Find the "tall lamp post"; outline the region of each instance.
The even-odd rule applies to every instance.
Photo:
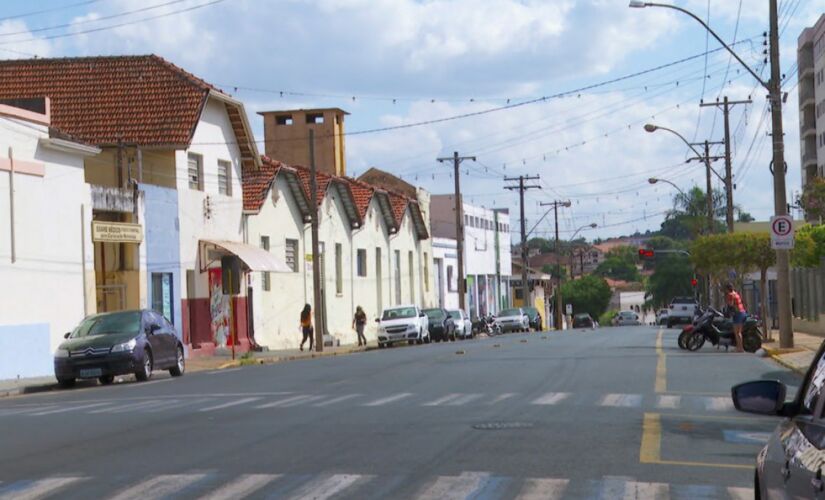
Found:
[[[677,190],[683,195],[683,197],[687,198],[687,196],[685,192],[675,184],[671,181],[665,179],[657,178],[649,178],[648,181],[651,184],[655,184],[659,182],[663,182],[668,184],[672,186]]]
[[[575,238],[582,229],[589,228],[594,229],[598,226],[595,222],[590,224],[587,224],[582,226],[575,230],[569,239],[571,242],[575,240]],[[571,269],[570,267],[571,275],[572,280],[574,273],[574,253],[571,249]],[[580,269],[581,272],[583,276],[583,269]]]
[[[769,0],[769,49],[771,68],[770,79],[766,82],[748,66],[708,25],[693,13],[683,8],[673,5],[631,0],[629,6],[634,8],[661,7],[679,11],[691,17],[699,23],[767,90],[772,117],[772,135],[773,157],[771,168],[773,174],[775,215],[787,215],[787,206],[785,176],[784,143],[782,116],[782,107],[783,97],[781,89],[781,75],[779,51],[779,38],[777,0]],[[780,340],[780,347],[785,348],[793,347],[793,334],[791,310],[789,270],[789,249],[776,249],[776,261]]]

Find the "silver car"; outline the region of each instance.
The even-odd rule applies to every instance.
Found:
[[[639,315],[632,311],[620,311],[614,318],[613,322],[614,326],[636,326],[641,324],[639,320]]]
[[[786,386],[777,380],[761,380],[740,384],[732,388],[732,399],[737,410],[750,413],[782,417],[765,447],[757,454],[754,478],[755,499],[822,498],[824,486],[822,475],[823,437],[825,433],[825,421],[823,417],[825,398],[825,344],[820,348],[807,372],[804,382],[793,400],[786,402]]]
[[[455,335],[459,338],[472,338],[473,335],[471,323],[465,312],[462,310],[457,309],[455,310],[448,310],[449,316],[453,319],[455,326]]]
[[[502,332],[515,331],[527,331],[529,328],[529,318],[522,308],[512,308],[502,310],[496,318],[496,322],[500,328]]]

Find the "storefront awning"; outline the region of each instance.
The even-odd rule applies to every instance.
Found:
[[[229,254],[237,256],[246,266],[250,271],[277,272],[292,272],[293,270],[283,261],[270,252],[260,248],[244,243],[219,240],[200,240],[201,247],[213,246]]]

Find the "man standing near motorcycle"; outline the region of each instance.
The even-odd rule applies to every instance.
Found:
[[[737,347],[735,352],[744,352],[743,344],[742,331],[747,314],[740,295],[737,291],[735,291],[732,283],[726,283],[726,304],[732,312],[734,335]]]

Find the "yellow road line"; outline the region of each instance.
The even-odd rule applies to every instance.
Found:
[[[667,392],[666,359],[666,356],[662,348],[663,330],[659,329],[656,342],[657,363],[656,367],[655,390],[656,393],[662,393]]]
[[[640,463],[648,464],[667,465],[673,465],[695,467],[729,468],[738,469],[751,469],[755,466],[748,464],[714,463],[695,461],[661,460],[661,414],[655,413],[645,413],[644,415],[639,459]]]

